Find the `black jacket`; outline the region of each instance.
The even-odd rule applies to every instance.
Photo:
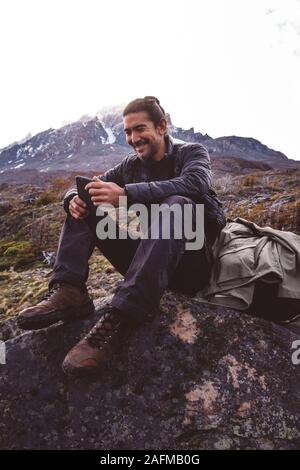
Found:
[[[210,159],[208,152],[201,143],[178,143],[166,134],[167,151],[163,159],[158,162],[151,161],[146,163],[135,153],[127,156],[118,164],[100,176],[101,180],[115,183],[125,188],[128,199],[128,204],[158,202],[171,195],[180,195],[188,197],[197,203],[205,203],[205,233],[208,240],[212,243],[226,222],[221,203],[211,185],[212,179]],[[64,207],[67,213],[70,199],[77,194],[76,189],[70,189],[64,197]]]

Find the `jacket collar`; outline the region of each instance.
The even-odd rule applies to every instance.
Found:
[[[171,156],[172,156],[174,148],[174,141],[172,137],[168,134],[166,134],[165,137],[166,148],[165,157],[168,158]]]

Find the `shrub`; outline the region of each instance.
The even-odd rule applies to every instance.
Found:
[[[249,174],[251,175],[247,175],[242,181],[242,186],[251,187],[253,187],[256,182],[257,182],[257,178],[253,175]]]
[[[39,197],[37,198],[36,203],[37,206],[42,206],[47,205],[51,203],[57,202],[60,199],[57,197],[57,193],[49,191],[43,191],[45,192],[41,193]]]

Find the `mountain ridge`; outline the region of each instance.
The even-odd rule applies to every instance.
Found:
[[[32,136],[28,136],[23,140],[10,145],[0,150],[0,175],[15,170],[36,170],[43,172],[80,170],[85,171],[96,168],[100,171],[105,171],[119,162],[124,156],[132,151],[131,147],[127,144],[123,130],[122,115],[119,109],[113,108],[111,112],[107,109],[105,113],[98,112],[95,116],[84,115],[78,120],[56,129],[50,128]],[[259,167],[263,164],[268,168],[280,169],[298,166],[300,162],[290,159],[281,152],[271,149],[256,139],[236,136],[226,136],[214,138],[200,132],[195,132],[193,127],[189,129],[184,129],[173,125],[169,116],[169,132],[175,139],[186,142],[197,142],[203,144],[214,161],[220,158],[235,159],[246,161],[257,162]],[[233,166],[237,166],[235,161]]]

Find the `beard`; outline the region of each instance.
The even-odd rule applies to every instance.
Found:
[[[147,164],[153,161],[154,159],[154,155],[158,152],[159,148],[159,147],[158,143],[154,142],[150,142],[147,140],[143,140],[138,146],[134,147],[140,160],[145,164]],[[141,155],[138,151],[138,147],[143,146],[141,144],[146,145],[147,145],[147,147],[143,152]]]

